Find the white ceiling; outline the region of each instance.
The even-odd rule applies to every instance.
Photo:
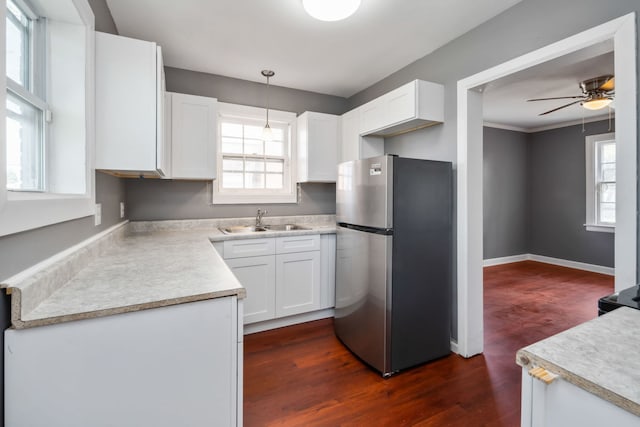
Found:
[[[492,82],[479,89],[483,91],[484,120],[487,122],[526,131],[534,131],[583,120],[590,121],[596,118],[605,118],[608,114],[608,109],[593,111],[587,110],[577,104],[544,116],[539,116],[539,114],[576,100],[557,100],[526,102],[527,99],[567,96],[578,96],[582,94],[579,83],[585,80],[603,75],[614,74],[613,41],[607,41],[522,71]]]
[[[363,0],[360,9],[350,18],[337,22],[322,22],[309,17],[302,8],[302,0],[106,0],[120,35],[158,42],[163,49],[165,65],[248,80],[265,82],[259,71],[272,68],[276,73],[271,82],[275,85],[346,97],[351,96],[440,47],[512,6],[522,0]]]

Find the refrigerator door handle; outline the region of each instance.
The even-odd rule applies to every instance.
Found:
[[[393,235],[393,228],[378,228],[359,225],[346,223],[340,221],[337,225],[340,227],[353,230],[382,235]]]

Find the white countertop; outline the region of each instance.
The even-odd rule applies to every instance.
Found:
[[[62,287],[42,302],[32,311],[21,317],[26,327],[114,314],[174,304],[233,295],[243,298],[246,292],[212,246],[206,234],[186,231],[170,232],[132,233],[104,255],[90,263]]]
[[[12,326],[18,329],[84,319],[233,295],[244,298],[245,290],[213,247],[212,241],[297,235],[335,233],[335,227],[323,216],[318,223],[312,222],[315,217],[275,217],[273,223],[299,222],[307,226],[307,230],[265,232],[227,235],[220,231],[216,225],[243,224],[247,219],[167,221],[132,223],[100,238],[98,242],[75,250],[72,254],[58,260],[20,283],[4,283],[12,297]]]
[[[563,379],[616,405],[640,417],[640,339],[638,335],[640,328],[640,310],[622,307],[590,321],[526,347],[518,351],[516,357],[517,364],[525,368],[541,367],[559,375]]]

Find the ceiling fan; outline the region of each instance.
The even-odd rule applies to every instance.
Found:
[[[597,110],[606,107],[613,101],[614,97],[615,79],[613,75],[606,75],[582,81],[579,85],[582,91],[583,95],[579,96],[570,96],[532,99],[528,99],[527,102],[534,101],[554,100],[563,99],[577,99],[577,100],[561,106],[539,114],[541,116],[557,111],[578,103],[583,107],[590,110]]]

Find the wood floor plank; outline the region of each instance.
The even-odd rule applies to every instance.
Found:
[[[520,419],[520,370],[515,363],[515,352],[522,347],[596,317],[598,298],[613,292],[613,277],[530,261],[484,268],[484,304],[485,352],[468,360],[454,354],[395,375],[386,380],[362,363],[346,349],[334,335],[332,320],[328,319],[245,336],[244,397],[244,418],[246,426],[454,426],[518,426]]]

